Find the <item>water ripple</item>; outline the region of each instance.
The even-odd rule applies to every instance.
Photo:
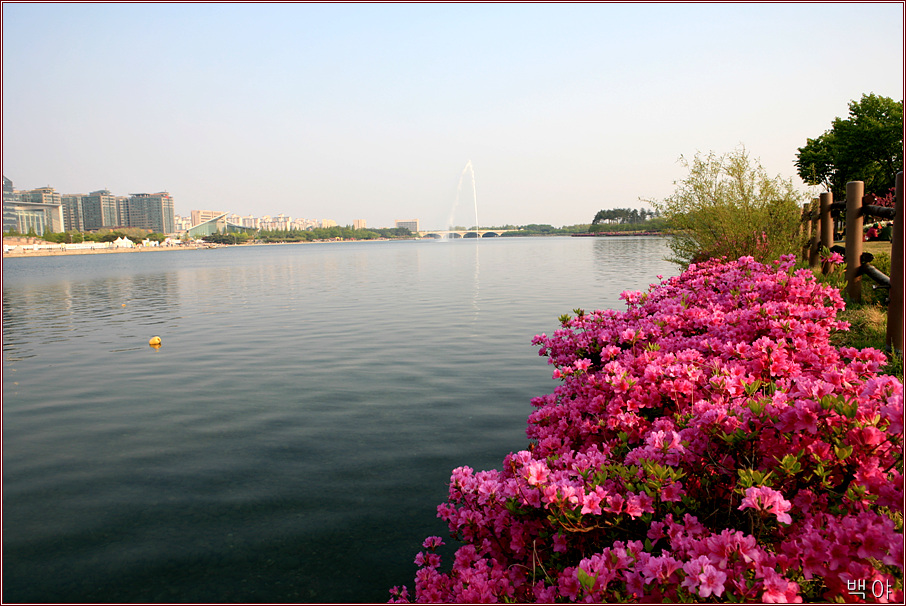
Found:
[[[5,260],[3,288],[4,597],[12,601],[370,602],[387,600],[387,588],[413,578],[412,558],[426,535],[447,533],[434,508],[445,498],[450,470],[462,464],[493,469],[507,452],[526,446],[524,431],[531,398],[551,390],[550,370],[529,343],[534,334],[557,329],[557,316],[574,308],[620,307],[619,291],[643,288],[671,270],[663,241],[649,238],[538,238],[445,242],[396,242],[274,246],[144,255],[104,255]],[[160,350],[147,346],[153,335],[162,336]]]

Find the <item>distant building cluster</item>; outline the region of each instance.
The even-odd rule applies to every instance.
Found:
[[[3,176],[3,232],[17,231],[24,234],[33,232],[40,235],[46,232],[81,231],[91,231],[129,227],[148,229],[154,232],[166,234],[176,233],[173,197],[167,192],[131,194],[127,196],[116,196],[106,189],[83,194],[60,194],[51,187],[45,187],[29,190],[16,190],[11,180]]]
[[[256,217],[211,210],[192,210],[188,217],[175,214],[173,198],[168,192],[130,194],[126,196],[118,196],[105,189],[83,194],[59,194],[51,186],[28,190],[15,190],[11,180],[3,176],[3,233],[14,231],[24,234],[33,233],[41,235],[47,232],[79,231],[83,232],[131,227],[146,229],[167,235],[183,233],[198,237],[217,233],[267,231],[300,231],[338,226],[337,222],[330,219],[313,220],[283,215]],[[396,221],[396,227],[405,227],[414,232],[418,232],[418,219],[407,221]],[[366,229],[366,220],[357,219],[352,222],[353,229]]]
[[[293,230],[302,231],[318,228],[326,228],[338,226],[336,221],[329,219],[316,220],[300,218],[295,219],[282,213],[274,217],[267,215],[260,217],[231,214],[222,211],[204,210],[192,210],[189,217],[175,216],[176,229],[180,232],[187,232],[191,235],[198,237],[215,233],[264,230],[269,231],[289,231]],[[363,229],[367,226],[365,220],[354,220],[353,229]]]

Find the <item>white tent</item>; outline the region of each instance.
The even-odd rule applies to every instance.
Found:
[[[118,237],[113,243],[115,248],[121,248],[119,247],[128,248],[132,248],[135,246],[133,242],[127,238],[123,237]]]

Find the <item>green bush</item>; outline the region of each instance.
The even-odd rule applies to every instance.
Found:
[[[684,158],[679,159],[689,170],[688,177],[676,183],[677,190],[663,201],[649,201],[667,220],[670,230],[671,261],[684,266],[710,258],[726,257],[732,261],[742,256],[751,256],[762,263],[774,260],[784,254],[795,253],[801,248],[800,223],[802,195],[794,190],[791,180],[785,180],[778,176],[771,179],[757,160],[750,160],[745,148],[741,147],[719,157],[712,152],[705,156],[697,153],[691,163]]]

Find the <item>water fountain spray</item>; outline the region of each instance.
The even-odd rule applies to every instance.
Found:
[[[463,181],[468,171],[471,175],[473,197],[475,216],[475,225],[476,233],[480,226],[478,215],[476,182],[474,170],[471,160],[468,160],[461,174],[457,188],[456,198],[449,218],[448,225],[451,229],[453,226],[453,222],[455,210],[458,206],[462,188]]]

